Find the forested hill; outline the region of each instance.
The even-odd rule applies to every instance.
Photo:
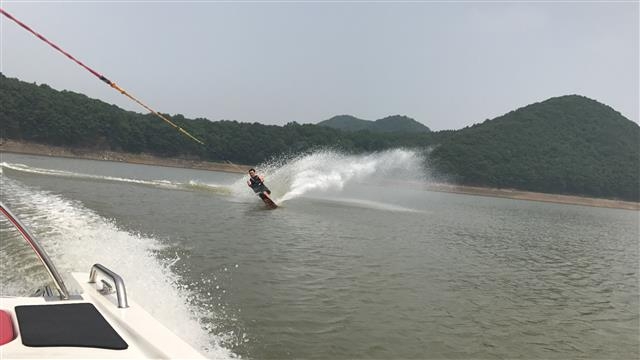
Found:
[[[52,145],[89,148],[95,150],[110,150],[137,153],[143,152],[161,156],[182,156],[214,161],[229,161],[246,164],[256,164],[275,156],[302,152],[321,147],[330,147],[348,152],[370,152],[399,146],[422,147],[431,143],[431,135],[424,133],[408,134],[359,132],[349,133],[330,128],[307,124],[302,125],[292,122],[284,126],[266,125],[225,120],[213,122],[203,118],[190,120],[181,115],[168,116],[171,120],[191,133],[207,145],[202,146],[187,138],[153,115],[127,111],[84,95],[68,91],[57,91],[44,84],[40,85],[28,83],[0,74],[0,138],[32,141]]]
[[[404,133],[400,132],[344,131],[317,125],[292,123],[282,126],[242,123],[234,121],[211,121],[202,118],[190,120],[180,115],[171,116],[172,120],[205,142],[206,146],[199,145],[183,136],[153,115],[130,112],[74,92],[54,90],[46,85],[35,85],[0,75],[0,137],[62,146],[172,156],[249,164],[255,164],[283,154],[295,154],[323,147],[329,147],[351,153],[371,152],[398,147],[433,149],[428,157],[429,166],[434,173],[461,184],[508,188],[554,193],[582,195],[638,201],[640,178],[640,127],[607,106],[582,96],[564,96],[524,107],[492,120],[457,131],[423,132]]]
[[[598,197],[631,199],[638,202],[640,182],[640,127],[613,109],[594,100],[579,95],[572,95],[554,98],[524,107],[492,120],[457,131],[450,137],[442,141],[432,154],[435,167],[448,174],[455,174],[461,182],[476,185],[525,189],[543,192],[569,194],[588,194]]]
[[[398,132],[402,133],[423,132],[430,132],[429,128],[421,123],[409,117],[398,115],[390,116],[374,121],[359,119],[350,115],[339,115],[320,122],[317,125],[329,127],[340,130],[351,131],[355,131],[368,130],[372,132]]]

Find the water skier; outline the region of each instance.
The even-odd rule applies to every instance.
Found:
[[[251,168],[248,173],[249,175],[249,179],[247,182],[248,186],[257,194],[264,193],[271,194],[271,192],[264,183],[264,176],[260,175],[256,173],[255,169]]]
[[[274,209],[278,207],[273,201],[270,197],[271,192],[264,183],[264,176],[257,175],[255,169],[249,169],[249,179],[247,182],[248,186],[261,198],[270,209]]]

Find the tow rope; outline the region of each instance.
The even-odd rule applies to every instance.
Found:
[[[204,145],[204,143],[179,126],[174,123],[164,116],[151,108],[130,94],[115,83],[110,80],[103,75],[92,69],[47,39],[42,35],[32,29],[1,8],[0,9],[0,13],[6,17],[12,20],[20,26],[28,31],[76,63],[84,68],[97,77],[102,81],[140,105],[147,110],[157,116],[183,134],[200,144]]]

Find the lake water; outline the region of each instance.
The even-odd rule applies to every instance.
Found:
[[[261,168],[280,208],[269,211],[244,183],[247,177],[236,174],[2,153],[1,199],[31,228],[62,272],[87,271],[94,262],[102,263],[123,276],[130,296],[209,357],[265,359],[570,359],[637,359],[639,355],[639,212],[431,192],[419,185],[429,173],[420,167],[420,154],[399,150],[366,156],[347,156],[325,151],[272,163]],[[0,265],[3,295],[30,292],[42,279],[20,242],[9,236],[2,236]]]

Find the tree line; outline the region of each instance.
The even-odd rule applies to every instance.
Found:
[[[428,167],[438,176],[460,184],[620,199],[638,201],[640,182],[640,127],[611,108],[596,101],[577,95],[558,97],[524,107],[494,119],[459,130],[406,133],[395,132],[385,133],[362,131],[348,132],[322,126],[292,122],[282,126],[238,122],[229,120],[213,121],[204,118],[188,119],[181,115],[169,116],[172,121],[203,141],[205,146],[195,143],[152,115],[127,111],[75,92],[55,90],[46,85],[36,85],[0,75],[0,137],[60,146],[152,154],[165,157],[176,157],[247,164],[257,164],[284,154],[297,154],[319,148],[330,148],[347,153],[366,153],[401,147],[408,148],[429,149]]]

